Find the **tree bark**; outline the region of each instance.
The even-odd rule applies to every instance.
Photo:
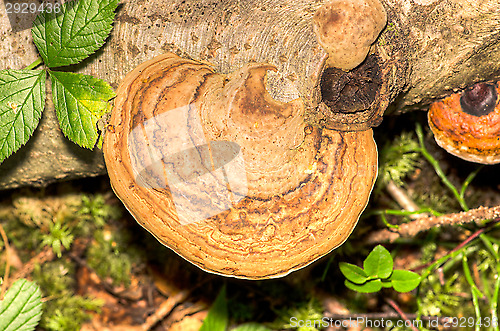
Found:
[[[371,49],[368,59],[350,74],[333,70],[332,89],[338,88],[340,81],[347,81],[355,86],[370,99],[363,112],[337,114],[322,97],[320,79],[327,75],[324,66],[327,55],[318,44],[312,26],[312,16],[325,0],[250,0],[246,1],[214,0],[144,0],[139,1],[122,1],[119,6],[112,33],[101,50],[74,68],[78,72],[93,75],[105,80],[116,88],[127,72],[139,64],[157,55],[171,51],[183,56],[210,63],[220,72],[227,73],[237,69],[247,62],[266,62],[276,66],[277,72],[268,72],[268,90],[274,98],[284,101],[302,97],[307,107],[307,120],[312,124],[342,130],[359,130],[379,124],[384,113],[404,111],[421,108],[438,98],[480,81],[498,79],[500,75],[500,3],[496,0],[381,0],[388,14],[388,24]],[[101,152],[84,150],[68,141],[60,132],[55,118],[53,106],[49,100],[39,127],[27,145],[0,165],[0,189],[29,185],[45,185],[56,180],[91,176],[106,173]],[[34,61],[38,55],[29,30],[13,32],[4,10],[0,10],[0,69],[20,69]],[[366,84],[367,74],[372,82],[377,85]],[[358,107],[347,102],[346,107]]]

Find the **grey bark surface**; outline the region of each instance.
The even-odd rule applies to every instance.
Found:
[[[268,72],[268,90],[274,98],[285,101],[302,96],[308,110],[309,121],[316,124],[324,123],[319,82],[327,55],[318,44],[311,24],[314,13],[325,1],[321,0],[280,1],[276,0],[233,1],[207,0],[176,0],[170,1],[144,0],[140,1],[121,1],[111,35],[101,50],[74,68],[78,72],[92,75],[105,80],[116,88],[127,72],[143,62],[168,51],[197,60],[210,63],[220,72],[227,73],[237,69],[247,62],[265,62],[276,66],[277,72]],[[404,111],[423,107],[436,99],[479,81],[498,79],[500,75],[500,3],[496,0],[381,0],[388,14],[388,24],[371,49],[371,54],[378,59],[378,76],[382,82],[375,101],[371,106],[372,114],[365,119],[346,119],[350,123],[338,125],[340,129],[363,129],[362,121],[377,123],[377,118],[390,111]],[[92,176],[106,173],[101,152],[84,150],[70,142],[60,133],[52,104],[48,101],[39,127],[27,145],[0,165],[0,189],[31,185],[45,185],[56,180]],[[0,7],[0,69],[20,69],[32,63],[38,57],[29,29],[13,33],[4,9]],[[335,126],[330,119],[328,127]]]

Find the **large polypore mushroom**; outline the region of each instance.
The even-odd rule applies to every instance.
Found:
[[[160,241],[183,257],[206,271],[243,278],[257,279],[282,276],[309,264],[342,244],[350,234],[367,202],[376,176],[377,156],[371,130],[356,132],[339,132],[311,127],[304,123],[304,104],[300,98],[287,103],[275,101],[267,94],[264,83],[267,70],[273,70],[272,66],[264,64],[249,64],[237,71],[227,75],[217,73],[208,65],[181,58],[173,54],[166,54],[142,64],[128,75],[118,89],[115,105],[104,141],[105,160],[114,190],[137,221]]]
[[[495,83],[479,83],[462,92],[454,94],[441,101],[436,102],[431,105],[428,114],[429,125],[438,144],[452,154],[466,160],[486,164],[493,164],[500,163],[500,104],[498,96],[500,90]]]

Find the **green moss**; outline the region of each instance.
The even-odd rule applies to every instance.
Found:
[[[409,132],[403,132],[391,141],[387,141],[380,150],[379,157],[379,175],[377,181],[377,191],[381,190],[384,187],[392,180],[397,186],[404,186],[403,179],[408,175],[414,172],[419,167],[420,163],[419,145],[414,134]]]
[[[447,316],[457,317],[466,316],[466,317],[475,316],[475,320],[497,318],[498,304],[498,297],[500,289],[499,272],[500,271],[499,246],[497,241],[498,230],[484,235],[473,241],[463,248],[455,255],[436,267],[437,270],[433,272],[421,283],[419,299],[419,314],[424,315]],[[473,287],[477,287],[481,293],[477,301],[473,300]],[[469,271],[465,271],[464,260]],[[465,261],[463,255],[467,257]]]
[[[139,255],[127,245],[127,240],[124,233],[120,233],[116,234],[109,230],[100,230],[95,232],[95,240],[88,249],[86,261],[102,279],[110,278],[114,285],[124,284],[129,286],[132,266],[139,264]]]
[[[63,246],[66,250],[70,250],[70,246],[73,241],[74,237],[71,232],[67,225],[63,225],[59,222],[55,222],[57,223],[51,224],[48,234],[42,234],[42,241],[41,245],[46,246],[51,246],[54,252],[59,259],[62,255],[62,248]]]
[[[45,301],[40,327],[47,330],[79,330],[84,322],[91,318],[91,312],[97,312],[104,302],[78,295],[75,292],[75,262],[66,255],[64,249],[69,250],[73,241],[77,239],[88,241],[95,233],[99,239],[91,247],[95,246],[94,263],[102,277],[111,277],[114,284],[128,282],[132,263],[127,254],[123,254],[124,249],[124,240],[104,240],[105,224],[120,216],[122,208],[107,204],[105,195],[87,195],[80,193],[68,193],[51,196],[42,191],[36,192],[29,191],[13,197],[11,204],[0,205],[0,215],[3,220],[2,224],[8,236],[9,241],[23,261],[27,261],[49,245],[57,257],[54,261],[34,265],[31,277],[39,284]],[[0,267],[3,275],[4,263]],[[123,237],[119,232],[115,237]],[[107,229],[107,233],[116,231]]]
[[[75,270],[74,263],[66,257],[40,265],[35,265],[32,276],[40,287],[44,297],[47,301],[45,303],[40,326],[47,330],[80,330],[81,324],[91,318],[91,311],[98,312],[103,303],[102,301],[81,296],[74,293],[75,281]]]
[[[84,225],[87,220],[95,224],[99,228],[105,227],[106,222],[110,219],[120,219],[122,215],[122,208],[118,208],[117,206],[113,206],[106,203],[104,195],[99,194],[94,196],[82,195],[81,200],[81,204],[77,214],[81,216],[80,218],[81,222],[78,227],[79,230],[82,231],[82,235],[88,234],[87,227]]]
[[[289,307],[281,309],[277,312],[278,318],[270,325],[272,329],[295,329],[301,331],[314,331],[321,330],[322,328],[323,309],[320,303],[316,298],[309,299],[311,300],[294,303]]]

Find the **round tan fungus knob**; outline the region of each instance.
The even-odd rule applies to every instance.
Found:
[[[359,132],[338,132],[314,128],[303,123],[304,105],[300,98],[284,104],[273,99],[265,91],[266,70],[276,70],[268,64],[249,64],[237,71],[226,75],[217,73],[209,65],[181,58],[169,52],[144,63],[127,75],[118,89],[115,104],[104,140],[104,156],[113,189],[137,221],[161,242],[192,263],[209,272],[241,278],[257,279],[283,276],[309,264],[342,244],[352,231],[369,198],[377,172],[377,153],[371,130]]]
[[[433,103],[428,111],[428,121],[437,143],[448,152],[465,160],[485,164],[493,164],[500,163],[500,104],[498,99],[499,89],[495,83],[479,83],[462,92],[450,96],[441,101]]]
[[[316,11],[313,20],[313,26],[319,43],[329,55],[327,65],[345,70],[350,70],[356,67],[363,62],[367,55],[371,46],[387,23],[387,15],[383,6],[378,0],[333,0],[326,3]]]

